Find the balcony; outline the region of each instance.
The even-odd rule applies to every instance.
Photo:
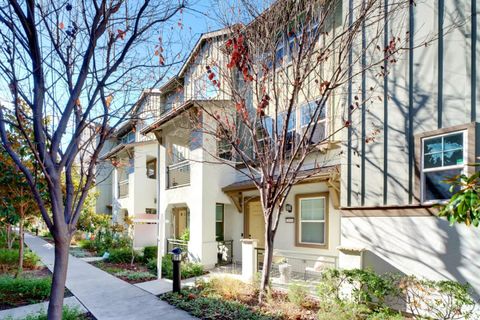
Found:
[[[118,181],[118,192],[119,198],[123,198],[128,197],[129,191],[129,182],[128,180]]]
[[[190,183],[190,165],[188,161],[184,161],[177,163],[173,164],[167,167],[167,188],[169,189],[176,188],[189,185]]]

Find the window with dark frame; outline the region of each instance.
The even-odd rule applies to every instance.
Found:
[[[156,179],[156,162],[157,164],[156,159],[151,160],[147,161],[146,165],[146,169],[147,177],[150,179]]]
[[[220,138],[217,142],[217,156],[222,159],[227,160],[232,160],[232,146],[226,138]]]
[[[422,148],[421,167],[421,186],[422,202],[426,203],[446,201],[453,195],[450,191],[450,184],[445,181],[465,172],[467,155],[466,151],[466,141],[467,135],[465,130],[432,136],[422,139],[421,148]]]
[[[216,207],[216,241],[223,241],[224,239],[224,204],[218,204],[217,202]]]

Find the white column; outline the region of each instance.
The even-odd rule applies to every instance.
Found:
[[[246,281],[253,281],[256,271],[256,254],[255,249],[257,246],[258,240],[254,239],[241,239],[240,241],[242,244],[242,278]]]
[[[338,269],[363,269],[363,254],[365,250],[364,248],[344,247],[338,247],[339,253]]]

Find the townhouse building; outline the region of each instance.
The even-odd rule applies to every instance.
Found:
[[[458,2],[439,0],[412,3],[402,21],[385,21],[381,46],[387,47],[397,30],[403,30],[410,48],[402,51],[397,63],[389,68],[389,73],[381,82],[368,70],[363,71],[359,81],[350,80],[327,104],[326,113],[320,118],[319,134],[330,137],[325,149],[318,152],[329,162],[320,172],[293,187],[283,208],[275,245],[275,255],[290,262],[297,273],[317,272],[316,265],[340,267],[345,256],[354,257],[356,267],[369,267],[379,272],[399,272],[434,279],[450,279],[471,284],[478,295],[480,283],[475,275],[480,266],[475,258],[480,252],[477,242],[479,230],[461,225],[450,226],[446,220],[438,217],[435,205],[448,199],[450,195],[444,179],[458,173],[472,173],[475,169],[467,164],[477,162],[479,150],[477,144],[477,102],[480,97],[477,87],[478,43],[477,0]],[[212,155],[222,156],[222,145],[195,129],[190,119],[192,114],[203,108],[232,107],[227,88],[213,86],[205,71],[215,61],[219,66],[227,62],[222,48],[230,31],[225,29],[203,34],[178,74],[155,92],[155,116],[153,120],[126,124],[117,137],[136,136],[113,149],[108,156],[116,161],[112,210],[118,220],[126,212],[142,222],[149,220],[137,235],[150,239],[138,241],[138,246],[155,242],[158,234],[162,252],[168,252],[172,246],[182,246],[193,260],[201,262],[208,268],[223,262],[246,263],[242,245],[255,238],[254,259],[260,267],[264,234],[264,221],[258,193],[254,185],[232,166],[214,161]],[[344,121],[336,110],[353,103],[357,95],[366,95],[373,85],[381,99],[362,105],[359,112],[349,114],[348,122],[358,124],[333,134]],[[292,131],[302,130],[302,108],[316,98],[312,95],[301,101],[291,125]],[[341,22],[350,14],[358,1],[341,0],[337,17]],[[123,180],[128,182],[128,201],[119,194]],[[148,164],[154,161],[156,174],[148,176]],[[380,12],[388,12],[389,1],[384,0]],[[288,55],[289,42],[277,54]],[[351,54],[362,57],[362,49],[353,48]],[[363,26],[365,37],[369,34],[368,26]],[[425,43],[434,34],[435,41]],[[376,131],[374,140],[368,138]],[[228,82],[220,78],[220,85]],[[307,160],[305,170],[311,165]]]
[[[160,94],[155,90],[144,90],[127,121],[116,130],[114,135],[111,149],[102,155],[103,163],[110,163],[110,177],[105,180],[107,185],[111,187],[111,203],[110,208],[112,216],[112,222],[122,225],[129,224],[132,234],[134,248],[140,248],[157,245],[157,224],[158,220],[157,213],[157,170],[158,148],[157,143],[153,135],[143,135],[139,133],[143,128],[153,121],[157,115],[160,104]]]

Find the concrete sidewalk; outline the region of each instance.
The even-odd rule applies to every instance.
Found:
[[[196,319],[187,313],[172,306],[160,300],[152,294],[136,286],[132,285],[109,274],[81,260],[70,255],[68,269],[66,286],[81,303],[99,320],[103,320],[114,319],[119,320],[123,319],[128,320],[140,319],[144,320],[153,319],[171,320],[172,319]],[[31,235],[25,234],[25,242],[29,248],[40,256],[43,263],[51,270],[53,270],[54,258],[54,246],[41,239]]]

